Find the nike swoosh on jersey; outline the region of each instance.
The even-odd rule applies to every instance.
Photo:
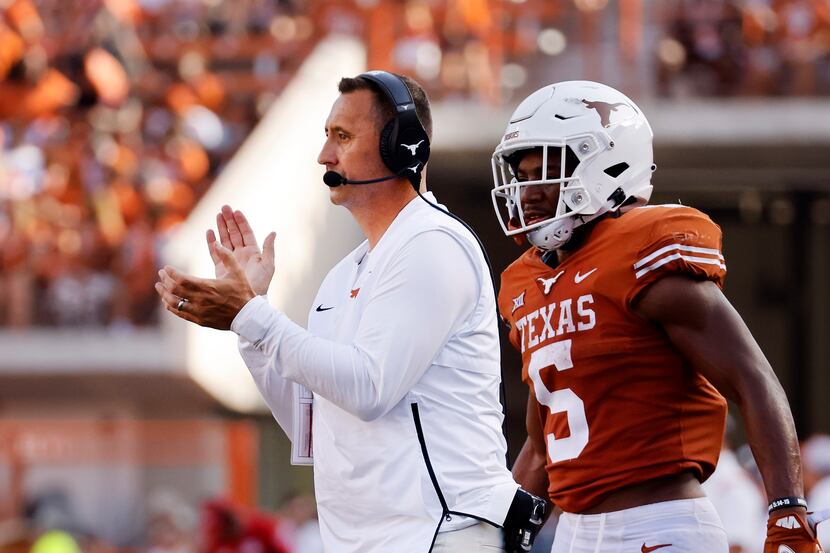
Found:
[[[782,544],[780,545],[779,545],[777,553],[795,553],[793,549],[786,545]]]
[[[582,275],[578,270],[577,272],[574,276],[574,282],[576,283],[580,283],[597,270],[597,268],[595,268]]]
[[[673,544],[661,544],[649,547],[648,548],[644,542],[641,549],[641,553],[649,553],[658,549],[668,547],[672,545]]]
[[[334,308],[334,306],[330,307],[323,307],[321,303],[320,305],[317,306],[316,309],[317,312],[321,312],[329,310]]]

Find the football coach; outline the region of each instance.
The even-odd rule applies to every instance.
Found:
[[[325,124],[325,141],[317,161],[325,166],[331,201],[349,210],[367,238],[327,274],[311,307],[306,330],[268,303],[265,296],[274,272],[274,233],[266,237],[261,251],[244,215],[225,206],[217,216],[218,236],[208,230],[207,242],[216,270],[216,279],[196,279],[166,266],[156,287],[167,309],[184,320],[238,334],[240,352],[267,404],[286,433],[294,439],[296,386],[311,390],[314,479],[324,549],[331,553],[446,552],[456,553],[528,550],[545,504],[518,487],[506,466],[506,443],[501,428],[503,413],[499,398],[500,356],[494,289],[483,250],[467,226],[446,212],[426,189],[424,170],[428,160],[432,122],[428,98],[416,81],[390,73],[375,71],[339,81],[339,95]]]

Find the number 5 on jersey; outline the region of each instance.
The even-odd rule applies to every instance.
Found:
[[[554,367],[558,371],[565,371],[573,368],[571,353],[572,340],[568,339],[546,345],[531,353],[528,369],[529,375],[534,385],[536,399],[540,404],[549,408],[552,414],[561,412],[566,413],[570,435],[559,439],[552,432],[546,436],[548,454],[552,463],[574,459],[579,456],[589,441],[589,431],[583,401],[569,388],[553,391],[548,390],[541,378],[540,371],[548,367]]]

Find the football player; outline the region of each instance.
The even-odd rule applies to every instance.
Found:
[[[510,341],[523,355],[522,374],[530,389],[527,410],[528,437],[513,469],[523,488],[548,498],[562,510],[552,552],[728,552],[727,537],[716,513],[700,486],[717,465],[729,397],[740,409],[770,504],[765,553],[815,553],[821,551],[807,517],[802,485],[799,448],[788,401],[770,365],[744,323],[721,291],[726,270],[719,227],[700,211],[679,205],[646,205],[652,192],[652,130],[638,106],[618,91],[596,82],[572,81],[545,86],[524,100],[514,113],[492,159],[495,184],[491,197],[505,234],[530,243],[529,249],[503,272],[498,307],[510,328]]]

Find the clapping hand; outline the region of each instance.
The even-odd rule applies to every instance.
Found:
[[[274,249],[275,233],[271,233],[265,238],[261,252],[256,242],[255,235],[242,211],[233,211],[227,204],[216,217],[220,243],[229,250],[242,268],[252,288],[258,296],[266,294],[275,270],[275,254]],[[216,252],[216,236],[212,230],[208,230],[206,236],[210,254],[215,266],[216,278],[222,278],[227,274],[228,268]]]
[[[203,279],[184,274],[169,266],[159,271],[160,280],[154,286],[168,310],[180,318],[208,327],[227,330],[238,313],[247,302],[257,295],[266,293],[274,272],[274,233],[269,234],[264,243],[262,253],[256,244],[254,234],[242,212],[233,212],[230,207],[224,205],[217,219],[220,240],[218,243],[212,230],[207,232],[207,241],[211,257],[214,263],[216,279]]]

